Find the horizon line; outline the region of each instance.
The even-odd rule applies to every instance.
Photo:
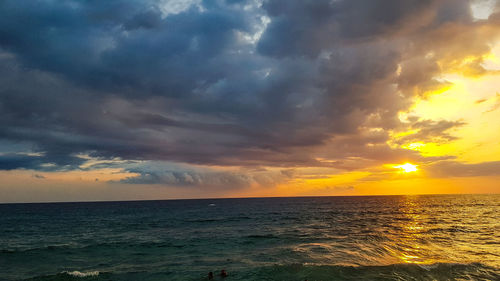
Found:
[[[311,198],[334,197],[378,197],[411,196],[427,196],[434,195],[432,196],[461,195],[500,195],[500,193],[423,193],[421,194],[389,194],[357,195],[322,195],[288,196],[273,196],[251,197],[222,197],[200,198],[178,198],[156,199],[141,199],[119,200],[94,200],[72,201],[55,201],[21,202],[0,202],[0,205],[29,204],[47,204],[82,203],[108,203],[131,202],[167,201],[195,200],[216,200],[239,199],[253,199],[284,198]]]

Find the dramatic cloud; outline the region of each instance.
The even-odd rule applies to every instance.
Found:
[[[127,172],[137,174],[137,176],[128,177],[118,182],[133,184],[159,184],[173,186],[198,186],[225,189],[234,189],[253,186],[255,185],[264,187],[273,186],[291,178],[294,173],[290,170],[283,170],[276,172],[272,172],[265,170],[227,171],[222,171],[204,168],[189,167],[162,163],[153,163],[145,164],[136,164],[126,169]]]
[[[414,130],[415,132],[400,138],[397,141],[400,143],[405,143],[415,141],[438,142],[436,143],[447,142],[457,139],[448,132],[451,130],[465,125],[465,123],[461,121],[450,121],[442,120],[438,121],[428,120],[420,120],[415,122],[410,125],[410,129]]]
[[[22,168],[27,169],[31,169],[43,171],[69,170],[74,169],[78,169],[86,160],[81,158],[69,155],[63,153],[59,155],[37,155],[15,154],[8,154],[0,155],[0,170],[12,170]]]
[[[481,64],[500,34],[500,13],[494,13],[484,20],[476,20],[471,13],[471,0],[422,0],[402,1],[356,0],[334,1],[329,0],[169,1],[142,0],[138,1],[28,1],[6,0],[0,2],[0,138],[5,148],[0,145],[0,170],[27,169],[46,171],[80,169],[90,159],[116,159],[136,161],[165,161],[207,166],[262,167],[326,167],[343,170],[365,169],[390,161],[412,160],[424,163],[450,158],[442,157],[424,157],[417,152],[388,145],[391,131],[418,130],[400,141],[455,140],[450,131],[465,124],[460,120],[434,120],[418,119],[408,123],[399,120],[399,113],[408,110],[416,97],[422,98],[450,83],[438,76],[445,72],[458,72],[472,77],[489,73]],[[156,170],[152,164],[146,168],[122,169],[139,175],[123,179],[124,183],[161,183],[171,185],[228,185],[241,186],[279,182],[288,178],[287,174],[263,176],[246,172],[199,171],[192,167]],[[14,152],[8,148],[21,144],[28,149]]]

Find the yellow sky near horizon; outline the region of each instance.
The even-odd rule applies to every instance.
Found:
[[[500,118],[500,73],[494,72],[480,77],[470,77],[454,74],[445,75],[443,79],[452,84],[446,90],[429,96],[425,99],[418,99],[407,114],[424,117],[433,120],[456,120],[466,123],[452,130],[452,135],[458,139],[449,142],[439,143],[428,143],[420,142],[403,144],[403,147],[416,150],[426,156],[436,156],[451,155],[456,156],[458,160],[472,163],[499,160],[500,150],[500,122],[494,122]],[[497,45],[484,64],[492,71],[500,68],[500,45]]]

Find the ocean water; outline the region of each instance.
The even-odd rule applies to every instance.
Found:
[[[212,270],[216,275],[215,280],[363,280],[500,280],[500,195],[437,195],[429,196],[320,197],[298,198],[224,199],[118,202],[27,204],[0,204],[0,280],[208,280],[207,273]],[[223,268],[230,274],[226,279],[216,276]]]

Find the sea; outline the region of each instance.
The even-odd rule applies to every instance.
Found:
[[[215,280],[235,281],[240,280],[461,280],[500,280],[500,195],[414,195],[399,196],[320,197],[183,200],[22,204],[0,204],[0,280],[208,280],[208,273],[213,272]],[[228,273],[227,277],[219,276],[222,269]]]

